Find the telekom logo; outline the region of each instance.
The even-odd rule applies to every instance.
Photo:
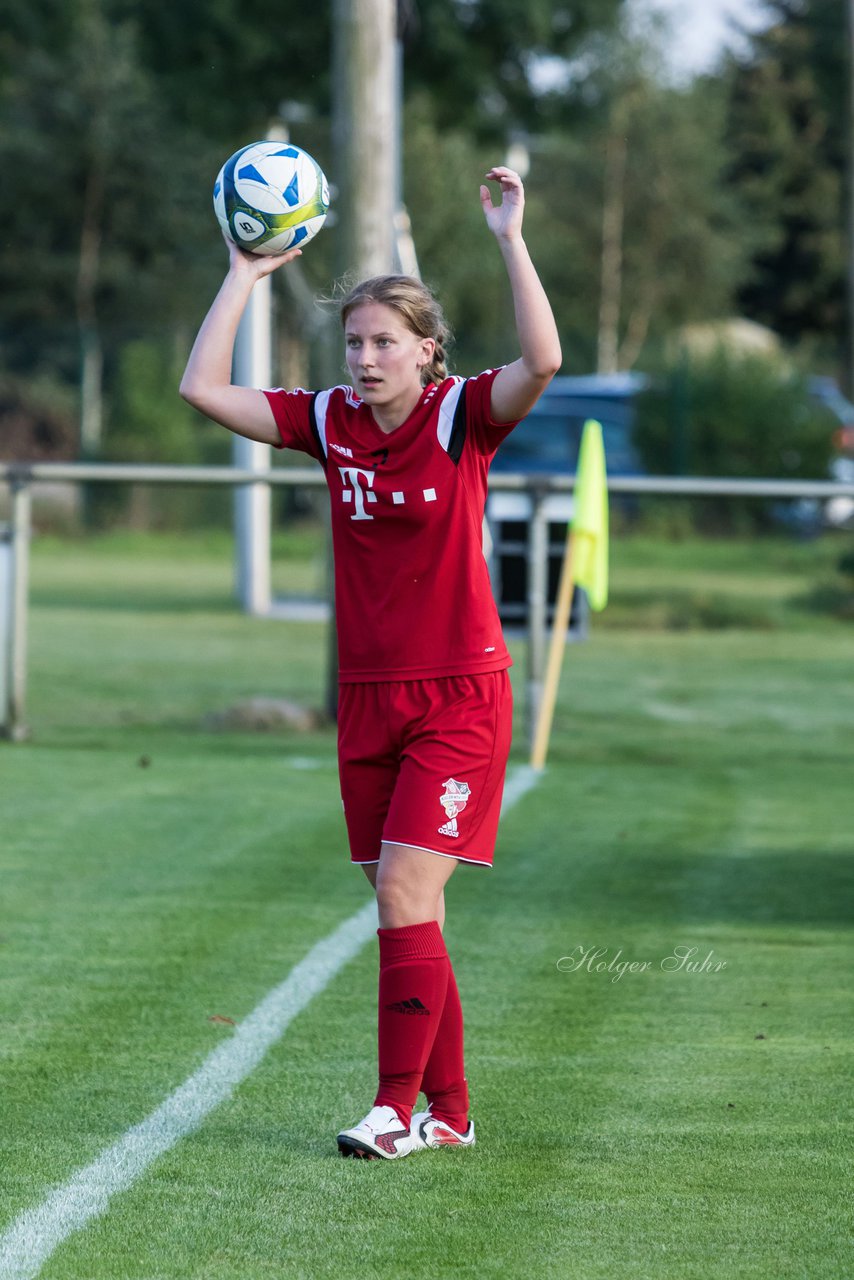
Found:
[[[342,482],[342,501],[346,504],[352,503],[355,508],[350,520],[374,520],[374,516],[368,513],[365,504],[375,504],[378,500],[374,487],[376,472],[352,466],[348,467],[339,466]],[[393,491],[390,495],[393,506],[403,505],[407,500],[404,491]],[[422,489],[423,500],[428,503],[437,501],[437,492],[435,488],[430,487]]]
[[[376,503],[377,497],[373,490],[375,478],[375,472],[361,469],[357,467],[339,467],[344,487],[342,497],[345,503],[355,501],[355,511],[350,519],[357,520],[371,520],[375,518],[366,511],[365,502]]]

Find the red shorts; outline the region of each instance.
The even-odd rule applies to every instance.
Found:
[[[377,863],[383,840],[491,867],[511,738],[512,696],[507,670],[482,674],[390,682],[342,684],[339,693],[339,770],[352,862]]]

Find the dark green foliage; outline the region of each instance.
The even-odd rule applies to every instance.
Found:
[[[157,0],[111,0],[111,13],[137,21],[145,63],[154,71],[179,120],[223,141],[262,130],[281,102],[300,102],[321,116],[329,112],[333,4],[307,6],[263,0],[245,0],[239,5],[192,0],[175,7]],[[564,115],[569,99],[565,93],[542,96],[535,88],[534,63],[539,56],[573,57],[593,32],[613,27],[622,0],[577,0],[572,5],[545,0],[402,0],[398,7],[407,91],[429,91],[440,126],[464,125],[495,141],[503,141],[509,126],[542,127],[543,113]]]
[[[750,56],[733,68],[729,128],[733,160],[730,178],[746,206],[747,223],[755,240],[751,272],[741,287],[740,298],[744,314],[772,327],[790,342],[812,337],[829,360],[840,359],[845,325],[845,221],[844,168],[847,89],[845,7],[834,0],[776,0],[769,7],[777,20],[769,29],[753,38]]]
[[[331,4],[314,9],[255,0],[165,5],[148,0],[15,0],[0,35],[0,163],[11,178],[0,189],[0,365],[19,378],[45,377],[75,388],[84,346],[103,355],[106,454],[115,452],[118,438],[108,412],[119,413],[126,344],[178,334],[183,355],[221,276],[225,260],[211,209],[212,179],[233,148],[265,133],[284,103],[303,105],[281,108],[305,146],[329,166]],[[498,0],[428,0],[400,9],[406,21],[406,89],[430,88],[433,157],[444,153],[441,119],[450,112],[460,129],[455,167],[462,183],[473,130],[490,133],[493,149],[466,175],[473,202],[467,223],[481,218],[476,186],[483,167],[500,159],[509,127],[536,116],[540,104],[532,83],[534,58],[576,50],[595,23],[611,23],[620,0],[567,13],[542,0],[530,6]],[[491,247],[479,221],[480,247],[459,287],[440,248],[430,263],[432,232],[425,232],[424,268],[450,290],[449,309],[472,339],[472,358],[513,333],[496,254],[485,270],[497,303],[494,323],[478,334],[483,316],[475,260],[485,263]],[[133,456],[174,460],[175,440],[157,436],[158,405],[152,400],[150,422],[131,440]],[[432,187],[414,193],[420,225],[447,221],[448,187],[437,167]],[[331,229],[303,267],[311,290],[329,289],[336,233]]]
[[[607,149],[616,136],[625,145],[624,174],[619,194],[622,220],[621,295],[617,351],[620,368],[645,367],[648,349],[680,323],[729,313],[747,252],[738,197],[721,182],[727,158],[722,136],[722,86],[703,81],[681,88],[662,86],[646,76],[617,68],[599,79],[605,107],[571,132],[555,130],[537,140],[528,183],[528,229],[544,282],[555,308],[564,342],[565,372],[587,373],[596,367],[596,340],[602,269],[603,210]]]
[[[734,354],[722,346],[707,357],[680,355],[659,374],[651,391],[640,397],[635,439],[646,467],[651,473],[745,478],[780,477],[826,479],[835,423],[830,414],[808,395],[804,378],[789,365],[769,356]],[[767,507],[755,501],[730,499],[707,503],[710,522],[736,527],[767,523]]]
[[[226,438],[215,426],[175,396],[175,388],[180,379],[183,363],[175,344],[139,339],[123,345],[116,372],[112,422],[106,436],[106,454],[113,460],[143,462],[155,455],[159,461],[179,464],[192,462],[198,457],[202,438],[208,445]]]
[[[328,116],[331,90],[330,56],[333,4],[310,7],[264,0],[243,0],[240,5],[189,0],[176,7],[157,0],[104,0],[104,11],[113,22],[132,21],[137,29],[142,62],[153,74],[175,120],[228,148],[246,137],[262,135],[282,103],[298,103],[316,116]],[[536,60],[543,57],[572,58],[595,32],[613,28],[622,0],[583,0],[569,5],[546,0],[402,0],[397,9],[405,53],[406,91],[429,91],[434,100],[437,121],[443,126],[462,124],[495,141],[503,141],[510,126],[541,127],[545,118],[562,118],[577,105],[577,93],[542,93],[536,84]],[[43,20],[62,30],[61,9],[44,1]],[[15,30],[22,41],[33,25],[21,22]]]
[[[151,338],[130,340],[121,347],[114,376],[112,402],[102,452],[104,460],[137,463],[156,462],[178,464],[206,463],[228,465],[230,458],[230,440],[222,430],[187,405],[175,394],[183,366],[182,352],[173,341]],[[180,528],[227,520],[232,501],[231,491],[218,488],[183,488],[116,485],[92,485],[87,493],[87,516],[91,524],[104,528],[119,520],[138,526]]]
[[[178,5],[163,4],[160,0],[111,0],[110,10],[137,23],[141,55],[169,104],[170,115],[180,126],[189,127],[226,149],[222,159],[241,142],[263,136],[281,101],[301,101],[322,113],[328,109],[329,92],[330,4],[307,6],[267,0],[241,0],[240,5],[224,0],[184,0]]]
[[[815,584],[804,599],[808,607],[819,613],[825,613],[849,622],[854,621],[854,550],[848,549],[838,556],[835,567],[835,573],[824,576]]]
[[[568,82],[566,86],[548,93],[536,88],[536,60],[548,57],[568,59],[579,56],[594,35],[613,31],[622,0],[574,0],[573,4],[552,0],[411,0],[400,7],[412,16],[404,33],[406,40],[405,75],[410,88],[429,92],[439,127],[463,127],[475,130],[482,140],[504,143],[508,128],[523,126],[537,132],[557,120],[577,119],[583,96],[583,76]]]
[[[0,459],[9,460],[24,458],[41,461],[70,460],[75,456],[77,435],[72,391],[67,385],[47,377],[36,378],[2,374],[0,378]]]
[[[197,227],[208,214],[212,160],[209,143],[174,128],[152,78],[139,62],[133,26],[111,24],[96,5],[80,3],[69,22],[68,44],[58,53],[36,48],[26,51],[4,81],[5,126],[0,131],[0,163],[15,180],[3,186],[0,202],[4,233],[0,254],[0,333],[10,365],[27,370],[42,362],[70,374],[76,363],[74,334],[84,296],[81,247],[85,227],[98,254],[91,301],[98,319],[114,344],[154,323],[171,323],[186,310],[186,297],[211,280],[206,254],[200,254]]]
[[[804,377],[774,357],[732,354],[722,347],[706,357],[678,358],[656,381],[655,390],[641,399],[637,440],[651,472],[673,473],[681,456],[684,474],[747,477],[771,475],[825,479],[832,441],[833,418],[808,395]],[[687,441],[680,449],[675,444],[675,436],[683,430]]]
[[[420,94],[415,96],[407,109],[405,182],[414,238],[422,272],[442,300],[455,338],[450,353],[453,370],[466,375],[515,357],[516,350],[508,335],[512,334],[512,306],[506,283],[506,274],[495,241],[486,228],[477,191],[484,174],[494,161],[494,149],[476,145],[463,129],[439,130],[433,118],[431,100]],[[440,202],[434,198],[437,185],[443,184],[451,199]]]

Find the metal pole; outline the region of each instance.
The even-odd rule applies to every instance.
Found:
[[[814,498],[822,500],[837,496],[854,497],[854,483],[844,481],[769,479],[726,479],[718,477],[612,476],[608,477],[608,493],[618,493],[766,498]],[[94,464],[64,463],[27,463],[26,483],[110,483],[226,486],[253,483],[258,473],[247,469],[219,466],[102,463]],[[575,479],[567,474],[551,477],[496,473],[490,476],[490,491],[530,493],[539,487],[545,494],[571,493]],[[326,481],[319,467],[308,464],[304,467],[278,468],[261,474],[261,482],[275,487],[304,487],[326,489]],[[21,465],[0,462],[0,482],[10,484],[20,479]]]
[[[548,554],[548,522],[545,509],[545,492],[539,488],[532,491],[532,508],[527,547],[528,672],[528,691],[527,710],[529,743],[532,747],[542,698],[545,667],[547,620]]]
[[[11,613],[6,678],[6,702],[3,729],[4,735],[13,741],[21,741],[28,736],[25,720],[25,709],[27,662],[27,616],[30,536],[31,532],[31,495],[27,482],[15,482],[12,487],[11,578],[9,597]]]
[[[271,604],[271,491],[269,485],[258,482],[236,489],[234,505],[236,593],[243,609],[249,614],[262,616],[269,613]],[[236,385],[260,388],[270,387],[271,381],[271,327],[272,299],[271,280],[269,275],[256,283],[238,329],[233,361],[233,379]],[[235,435],[232,450],[233,466],[263,473],[270,470],[270,446]]]

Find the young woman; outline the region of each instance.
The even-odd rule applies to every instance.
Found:
[[[230,245],[230,271],[198,334],[181,386],[182,396],[215,421],[250,439],[307,452],[325,469],[331,497],[339,645],[339,768],[352,861],[362,866],[376,892],[379,922],[379,1086],[373,1107],[360,1123],[337,1134],[342,1155],[396,1159],[420,1148],[474,1145],[463,1059],[463,1021],[457,986],[442,936],[445,884],[459,863],[491,867],[511,731],[510,662],[493,600],[481,544],[488,466],[502,440],[530,409],[560,366],[561,352],[553,314],[522,238],[524,192],[518,174],[496,166],[485,177],[501,186],[497,206],[485,184],[479,191],[486,222],[498,242],[509,276],[521,355],[512,363],[467,379],[448,377],[445,365],[446,324],[435,298],[419,281],[403,276],[378,277],[355,286],[341,306],[349,384],[321,391],[263,391],[231,385],[232,352],[238,323],[256,280],[299,256],[299,248],[275,258],[252,256]],[[426,1112],[411,1114],[420,1089],[429,1103]]]

